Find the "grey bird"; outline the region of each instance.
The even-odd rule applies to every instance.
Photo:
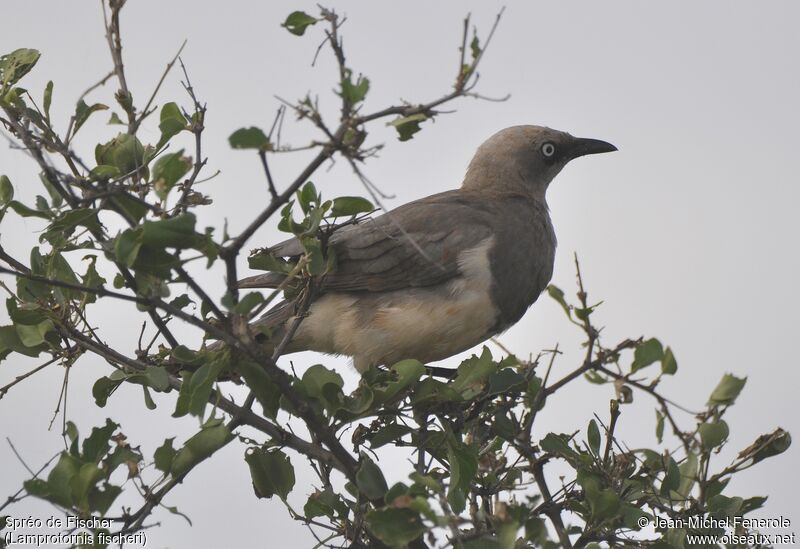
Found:
[[[314,351],[352,357],[355,368],[361,373],[372,366],[391,365],[403,359],[416,359],[424,363],[438,361],[468,349],[505,330],[517,322],[547,286],[553,273],[556,240],[545,197],[549,184],[569,161],[585,155],[616,151],[616,147],[604,141],[577,137],[549,128],[529,125],[504,128],[484,142],[471,160],[461,187],[413,201],[379,216],[335,231],[328,244],[336,253],[337,267],[319,282],[318,295],[284,352]],[[295,302],[283,301],[254,323],[273,334],[264,345],[275,346],[297,314]],[[267,273],[240,280],[240,288],[277,288],[284,280],[285,274]],[[298,239],[290,239],[268,249],[276,257],[299,257],[304,251]]]

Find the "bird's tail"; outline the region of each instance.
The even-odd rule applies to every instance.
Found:
[[[284,301],[269,310],[258,319],[250,324],[255,336],[256,341],[267,348],[271,352],[283,339],[288,328],[288,322],[295,314],[295,303],[291,301]]]
[[[266,352],[271,353],[282,340],[287,330],[287,322],[295,313],[294,303],[290,301],[282,301],[268,311],[258,319],[250,323],[251,328],[256,342],[263,346]],[[208,350],[215,351],[220,349],[226,344],[220,340],[207,346]]]

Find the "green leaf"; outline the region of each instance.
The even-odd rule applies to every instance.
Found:
[[[675,461],[672,457],[667,457],[664,465],[666,473],[661,483],[660,494],[665,497],[669,495],[673,491],[677,491],[680,485],[681,479],[680,469]]]
[[[15,325],[36,325],[47,319],[43,308],[36,303],[17,303],[16,298],[10,297],[6,301],[6,305],[9,316]]]
[[[526,381],[524,377],[512,368],[504,368],[491,374],[488,379],[489,384],[487,396],[502,394],[512,391],[517,391],[524,388]]]
[[[304,515],[308,518],[313,518],[323,516],[334,517],[335,514],[342,519],[348,516],[349,510],[347,506],[341,498],[328,487],[323,491],[316,491],[310,495],[304,507]]]
[[[85,274],[81,276],[83,285],[90,288],[100,289],[108,282],[100,275],[96,269],[96,263],[97,257],[93,255],[88,255],[83,259],[90,261]],[[96,295],[86,291],[84,299],[84,303],[94,303],[98,299]]]
[[[678,489],[676,491],[680,498],[681,499],[686,499],[690,493],[697,479],[697,475],[699,463],[696,453],[689,452],[686,458],[679,467],[681,479]]]
[[[258,292],[250,292],[240,299],[240,301],[234,306],[232,310],[235,314],[246,315],[250,313],[257,306],[264,302],[264,298],[262,294]]]
[[[773,456],[778,455],[786,451],[792,444],[791,434],[778,427],[772,434],[760,436],[753,445],[739,454],[739,458],[750,454],[753,460],[753,464]]]
[[[73,233],[76,227],[81,226],[85,227],[91,230],[99,230],[101,226],[98,220],[96,210],[89,208],[79,208],[67,211],[60,215],[51,223],[46,232],[40,240],[42,240],[51,234],[61,234],[68,237]]]
[[[168,247],[181,249],[193,247],[197,242],[197,234],[195,230],[196,217],[191,213],[185,213],[178,216],[154,221],[145,221],[143,224],[142,239],[143,244],[159,247]]]
[[[356,474],[356,483],[359,489],[368,499],[373,500],[382,498],[389,488],[380,468],[366,455],[362,453],[361,460],[361,464]]]
[[[50,110],[52,99],[53,87],[54,85],[51,79],[46,85],[43,96],[43,109],[46,119],[49,124],[50,116]]]
[[[385,544],[394,547],[404,547],[410,542],[422,536],[427,531],[418,513],[407,508],[387,508],[369,511],[366,518],[368,530]]]
[[[367,199],[360,197],[344,196],[346,197],[338,197],[334,199],[332,209],[330,215],[336,217],[354,216],[360,213],[366,213],[371,212],[375,209],[373,204]]]
[[[600,304],[600,303],[592,306],[588,306],[584,308],[574,308],[575,317],[584,322],[588,320],[590,316],[596,309]]]
[[[186,473],[193,467],[211,455],[226,444],[232,439],[231,434],[224,422],[220,419],[209,419],[199,432],[192,436],[176,454],[173,460],[171,470],[173,477],[178,477]]]
[[[174,437],[170,438],[167,438],[161,446],[154,451],[154,464],[157,469],[165,473],[169,473],[173,460],[176,454],[176,450],[173,447]]]
[[[499,411],[494,416],[492,424],[492,432],[508,441],[513,441],[518,434],[518,430],[517,428],[505,412]]]
[[[742,506],[742,515],[753,511],[762,508],[767,499],[766,497],[760,497],[756,496],[744,500]]]
[[[35,66],[40,56],[40,52],[34,49],[22,48],[0,57],[0,78],[3,92],[16,83]]]
[[[704,448],[711,449],[721,445],[727,438],[729,434],[729,428],[727,424],[724,420],[719,420],[718,422],[701,424],[698,429]]]
[[[549,433],[540,441],[539,445],[542,450],[546,452],[566,459],[571,462],[574,462],[578,457],[577,452],[571,448],[567,442],[569,438],[568,435],[558,435],[554,433]]]
[[[618,495],[612,489],[604,489],[600,490],[586,490],[586,496],[591,507],[593,520],[601,521],[613,517],[617,512],[621,505],[621,501]]]
[[[182,131],[188,129],[188,122],[175,102],[168,102],[161,108],[159,128],[161,132],[161,136],[155,149],[160,149],[173,137]],[[117,121],[114,121],[112,114],[112,122],[117,123],[121,123],[117,117]]]
[[[389,443],[397,442],[404,436],[413,432],[413,429],[407,426],[395,423],[391,423],[382,427],[373,433],[369,435],[370,448],[374,450]]]
[[[67,437],[71,443],[70,450],[71,454],[77,456],[79,455],[77,443],[79,438],[79,432],[77,426],[71,421],[67,421],[64,429],[64,433]]]
[[[656,429],[656,435],[658,443],[661,444],[663,440],[664,429],[665,423],[665,415],[660,411],[656,409],[656,416],[657,420]]]
[[[146,176],[146,169],[144,163],[144,147],[137,137],[126,133],[121,133],[105,144],[98,144],[95,149],[95,158],[98,165],[106,165],[116,167],[122,175],[126,175]]]
[[[122,121],[119,117],[116,112],[112,112],[109,119],[107,123],[109,125],[126,125],[126,123]]]
[[[173,349],[171,355],[175,361],[192,366],[198,366],[205,362],[205,357],[183,345],[179,345]]]
[[[88,502],[90,511],[101,516],[105,515],[115,500],[122,493],[122,488],[104,481],[102,490],[95,486],[88,494]]]
[[[729,482],[730,478],[723,480],[716,480],[708,482],[706,486],[706,497],[709,499],[721,493],[725,488]]]
[[[319,239],[315,237],[303,236],[300,239],[306,253],[308,260],[308,264],[306,268],[309,274],[313,276],[318,276],[325,273],[328,265],[322,250],[322,245]]]
[[[668,375],[674,375],[677,371],[677,363],[675,358],[673,352],[669,346],[665,348],[663,356],[661,362],[662,373]]]
[[[47,479],[48,499],[66,508],[70,508],[73,503],[73,493],[71,487],[71,483],[74,477],[78,474],[81,464],[80,460],[76,457],[65,451],[61,453],[59,460],[56,465],[49,474]]]
[[[140,221],[147,213],[147,207],[134,197],[126,193],[122,193],[114,197],[114,202],[132,219],[136,222]]]
[[[94,384],[92,388],[92,394],[98,407],[105,407],[108,399],[124,380],[124,376],[117,379],[104,376],[98,379]]]
[[[741,516],[741,511],[744,500],[740,497],[729,497],[722,495],[718,495],[708,499],[707,508],[708,512],[725,517]]]
[[[129,267],[132,267],[137,258],[142,245],[142,230],[139,228],[135,229],[129,229],[124,231],[115,238],[114,243],[114,252],[117,260]]]
[[[48,212],[44,212],[37,210],[31,208],[15,200],[11,200],[6,206],[11,209],[16,213],[22,217],[36,217],[44,219],[49,219],[53,216]]]
[[[13,198],[14,194],[14,190],[12,185],[9,179],[6,175],[0,175],[0,207],[6,207]]]
[[[174,153],[162,155],[153,165],[152,174],[153,186],[157,196],[162,200],[166,199],[167,195],[177,182],[187,174],[192,167],[192,158],[183,155],[184,150],[183,149]]]
[[[353,416],[357,416],[367,411],[374,401],[374,393],[368,386],[360,385],[349,395],[345,396],[339,407],[343,411],[348,413]]]
[[[169,373],[165,367],[161,366],[149,365],[143,373],[139,373],[129,377],[129,381],[136,383],[140,383],[145,386],[153,389],[159,392],[165,392],[170,388]]]
[[[39,344],[33,347],[29,347],[23,343],[18,332],[17,327],[13,325],[7,326],[0,326],[0,361],[13,351],[31,357],[37,357],[39,354],[47,349],[47,345],[43,344]]]
[[[590,448],[595,455],[599,455],[599,451],[601,440],[599,429],[594,419],[591,419],[589,423],[587,431],[587,436]]]
[[[420,113],[408,116],[401,116],[386,125],[393,126],[398,133],[399,141],[406,141],[414,137],[412,136],[421,130],[420,125],[423,122],[428,119],[427,115]]]
[[[104,427],[97,427],[93,428],[91,434],[83,441],[82,448],[82,452],[84,459],[91,461],[98,464],[108,452],[110,448],[109,440],[119,425],[107,418],[106,423]]]
[[[97,464],[93,463],[83,463],[80,467],[77,474],[73,478],[70,485],[74,505],[86,513],[90,510],[89,499],[89,493],[94,488],[95,484],[103,478],[103,472]]]
[[[344,384],[342,377],[336,372],[318,364],[310,367],[302,376],[302,384],[308,395],[313,398],[324,400],[325,388],[329,384],[341,389]]]
[[[194,303],[188,294],[182,294],[176,297],[169,302],[170,305],[179,309],[183,309],[189,305]]]
[[[564,291],[558,287],[552,284],[547,287],[548,295],[558,303],[559,303],[564,311],[568,318],[571,318],[571,309],[566,301]]]
[[[456,377],[450,385],[452,389],[458,392],[466,399],[471,399],[481,393],[488,381],[488,377],[497,370],[497,364],[492,361],[492,357],[488,347],[484,346],[480,357],[474,355],[462,362],[458,367]]]
[[[477,35],[474,35],[472,40],[470,44],[471,54],[474,61],[480,56],[481,52],[480,44]]]
[[[236,364],[236,369],[243,377],[247,386],[254,394],[256,398],[261,405],[265,416],[271,419],[276,417],[280,402],[281,392],[278,386],[273,383],[265,370],[259,364],[245,360],[239,360]]]
[[[739,378],[731,374],[725,374],[717,386],[712,393],[708,401],[709,405],[723,405],[727,406],[732,405],[745,385],[747,378]]]
[[[248,449],[245,455],[245,460],[249,467],[254,490],[257,497],[262,498],[270,498],[274,495],[278,495],[284,502],[296,483],[294,469],[288,456],[278,449],[268,450],[261,447]]]
[[[543,382],[541,378],[534,376],[529,379],[528,385],[526,389],[526,396],[532,408],[536,402],[539,392],[541,389]],[[546,397],[542,399],[537,410],[541,410],[544,406],[546,402]]]
[[[27,348],[33,348],[45,344],[47,334],[55,330],[53,323],[48,319],[36,325],[29,325],[17,324],[16,327],[20,342]]]
[[[465,507],[465,495],[469,492],[469,488],[478,470],[478,457],[477,448],[463,444],[451,439],[448,443],[448,460],[450,467],[450,484],[447,496],[448,501],[451,505],[455,513],[461,513]]]
[[[341,88],[339,95],[344,99],[352,106],[364,100],[369,89],[370,82],[368,78],[359,75],[355,83],[352,80],[352,72],[349,68],[345,70],[345,75],[341,82]]]
[[[385,388],[375,388],[375,400],[379,403],[384,403],[388,402],[417,382],[425,372],[425,368],[423,364],[417,360],[411,359],[406,359],[394,364],[391,369],[396,378],[388,383]]]
[[[74,122],[72,130],[72,136],[74,136],[82,126],[94,112],[96,112],[108,109],[108,106],[100,103],[94,104],[90,106],[88,105],[81,99],[77,104],[74,116],[73,114]]]
[[[153,410],[157,408],[157,406],[150,393],[147,386],[142,385],[142,389],[143,395],[145,401],[145,405],[149,410]]]
[[[281,258],[277,258],[271,255],[268,250],[259,250],[251,253],[248,259],[248,266],[252,269],[273,272],[289,273],[295,265]]]
[[[184,377],[180,390],[173,417],[181,417],[187,414],[202,417],[214,384],[222,371],[228,364],[228,353],[220,354],[218,353],[207,357],[204,363],[188,377]]]
[[[649,515],[636,506],[627,503],[623,503],[621,511],[623,518],[623,523],[625,527],[634,530],[642,530],[642,524],[649,524]],[[642,518],[648,519],[648,523],[643,523]]]
[[[318,205],[320,200],[320,195],[312,181],[307,181],[297,193],[298,202],[302,210],[306,215],[312,208],[314,206]]]
[[[284,22],[281,26],[287,29],[291,33],[295,35],[300,36],[304,34],[308,26],[316,24],[319,20],[301,11],[295,11],[289,14]]]
[[[64,198],[52,183],[49,178],[44,172],[40,172],[39,177],[40,181],[47,191],[50,198],[50,203],[54,209],[60,208],[63,203]],[[44,207],[39,209],[47,210],[48,208],[45,201]],[[37,195],[37,208],[38,206],[38,201],[39,197]]]
[[[662,360],[664,353],[662,345],[659,340],[655,338],[651,338],[639,344],[634,351],[634,358],[630,371],[635,372],[657,361]]]
[[[117,167],[109,165],[97,165],[92,169],[90,173],[91,177],[95,180],[104,180],[116,178],[120,176],[121,174],[120,170]]]
[[[234,149],[255,149],[263,151],[270,150],[271,145],[267,136],[260,128],[256,127],[240,128],[229,136],[229,144]]]

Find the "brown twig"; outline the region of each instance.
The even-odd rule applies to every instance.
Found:
[[[152,93],[140,114],[135,120],[129,132],[135,134],[141,124],[147,116],[152,113],[150,108],[167,76],[180,56],[188,41],[184,40],[174,57],[168,63]]]
[[[56,356],[24,374],[18,376],[11,382],[0,388],[0,399],[2,399],[9,390],[11,388],[21,382],[50,365],[57,361],[62,357]]]

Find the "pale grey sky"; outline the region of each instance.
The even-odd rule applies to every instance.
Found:
[[[454,114],[441,116],[408,143],[398,143],[390,129],[376,125],[369,139],[387,146],[365,171],[382,189],[395,195],[389,206],[458,186],[473,151],[487,136],[508,125],[539,124],[615,143],[619,153],[577,160],[557,178],[548,195],[559,244],[553,283],[573,290],[572,252],[578,252],[590,297],[605,302],[597,314],[607,344],[627,336],[656,336],[675,350],[680,372],[661,387],[679,403],[699,410],[724,371],[748,377],[748,385],[730,414],[731,443],[714,464],[721,466],[760,434],[781,426],[796,434],[800,429],[796,395],[800,382],[797,357],[800,202],[795,160],[800,143],[798,3],[787,1],[630,2],[510,2],[481,69],[480,93],[490,96],[512,95],[504,104],[461,99]],[[185,37],[188,41],[183,57],[199,97],[209,105],[205,146],[210,168],[222,174],[204,186],[216,202],[202,211],[201,224],[221,226],[226,217],[234,234],[265,205],[268,195],[256,156],[228,148],[227,136],[242,125],[268,126],[278,105],[273,95],[295,100],[310,90],[320,93],[320,102],[335,116],[334,65],[327,51],[310,67],[320,34],[297,39],[279,26],[290,10],[315,10],[315,3],[230,1],[224,4],[182,1],[131,0],[123,13],[124,55],[134,95],[140,105]],[[343,30],[349,65],[372,80],[366,108],[371,110],[402,99],[425,101],[448,91],[455,71],[462,19],[468,11],[485,36],[501,4],[492,2],[342,2],[332,4],[349,18]],[[195,526],[162,511],[160,528],[148,531],[149,547],[203,547],[245,543],[257,531],[269,547],[307,547],[311,539],[305,528],[289,519],[280,503],[254,498],[241,445],[232,444],[198,468],[166,502],[191,516]],[[42,51],[42,59],[23,85],[38,94],[48,79],[55,80],[53,114],[64,128],[80,93],[110,69],[98,2],[29,1],[4,4],[0,52],[31,46]],[[71,372],[68,415],[86,433],[108,415],[122,422],[124,432],[150,456],[165,437],[186,438],[196,427],[194,420],[169,421],[173,397],[160,398],[158,411],[145,411],[136,388],[123,388],[102,411],[94,406],[89,388],[107,369],[100,360],[85,359]],[[1,435],[9,437],[31,465],[38,466],[59,449],[58,428],[45,435],[61,384],[60,372],[49,370],[9,393],[0,403]],[[556,305],[545,297],[500,340],[521,356],[559,344],[569,352],[556,365],[566,371],[579,357],[578,339]],[[732,488],[740,495],[770,495],[761,517],[784,515],[800,526],[794,449],[741,475]],[[595,411],[604,417],[612,390],[580,382],[547,406],[539,432],[582,429]],[[621,414],[619,435],[633,445],[654,444],[654,404],[642,395]],[[104,307],[95,317],[107,338],[130,352],[140,319],[118,305]],[[32,162],[3,144],[0,148],[0,172],[10,175],[19,196],[30,198],[39,190]],[[313,179],[323,193],[360,194],[360,185],[341,162]],[[37,237],[35,221],[5,220],[0,241],[12,252],[28,250]],[[0,446],[0,497],[14,492],[26,475],[6,445]],[[81,155],[92,157],[90,145],[115,134],[102,113],[84,128]],[[292,179],[307,157],[299,155],[276,160],[272,167],[279,185]],[[304,354],[293,358],[298,369],[318,361],[338,366],[352,387],[357,378],[344,361]],[[15,357],[0,363],[0,385],[31,366]],[[174,72],[164,86],[160,100],[186,101]],[[310,490],[310,475],[300,467],[294,503],[301,506]],[[313,134],[309,127],[288,125],[283,137],[300,145]],[[50,516],[49,507],[28,501],[13,512]],[[252,246],[270,244],[278,236],[272,225],[258,232]],[[219,269],[201,277],[220,296],[224,289]],[[108,86],[91,97],[110,104],[112,88]],[[158,129],[152,123],[143,129],[143,139],[155,140]],[[391,458],[382,463],[391,478]]]

